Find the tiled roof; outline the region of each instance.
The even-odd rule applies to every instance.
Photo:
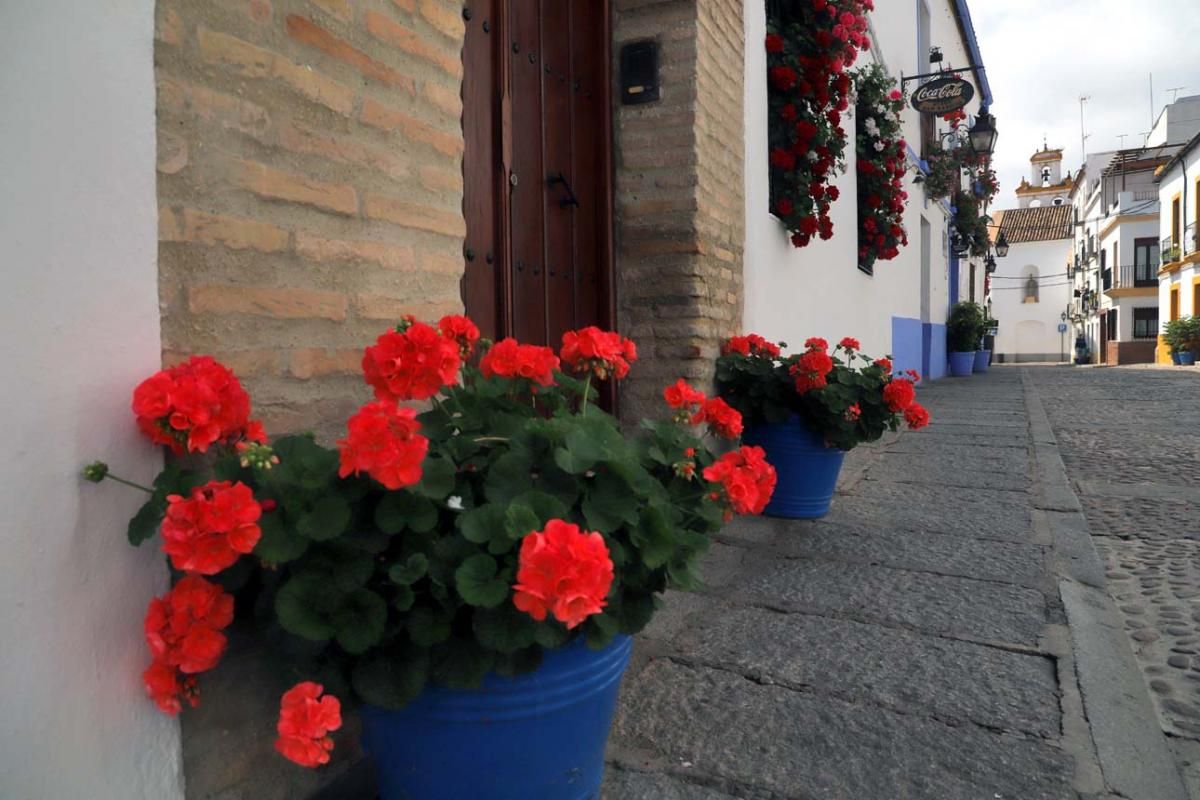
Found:
[[[993,216],[997,228],[993,228],[995,239],[1002,230],[1009,244],[1067,239],[1071,238],[1071,206],[1064,204],[1057,206],[1045,206],[1004,210],[995,212]]]

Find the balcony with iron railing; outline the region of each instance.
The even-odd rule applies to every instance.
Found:
[[[1101,273],[1102,291],[1111,292],[1115,290],[1139,288],[1156,288],[1159,284],[1157,263],[1123,264],[1115,268],[1107,268]]]
[[[1194,220],[1185,227],[1179,242],[1176,242],[1173,236],[1163,237],[1161,244],[1161,261],[1164,266],[1179,262],[1190,255],[1200,252],[1200,227]]]

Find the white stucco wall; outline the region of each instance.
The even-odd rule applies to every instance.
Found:
[[[1052,241],[1012,244],[1007,258],[997,259],[997,270],[992,279],[991,313],[1000,323],[995,345],[996,358],[1003,357],[1005,361],[1058,360],[1064,346],[1069,358],[1073,345],[1071,333],[1059,334],[1058,327],[1071,299],[1072,289],[1066,279],[1066,266],[1070,248],[1070,239]],[[1024,282],[1030,267],[1037,268],[1039,283],[1038,303],[1024,303]]]
[[[744,256],[745,303],[743,316],[745,329],[799,347],[807,337],[816,335],[835,341],[848,334],[859,339],[868,355],[893,353],[892,317],[944,324],[949,308],[949,272],[944,204],[925,202],[924,192],[909,178],[907,188],[911,199],[904,220],[910,243],[895,260],[876,262],[873,277],[857,269],[857,208],[853,113],[845,114],[843,125],[849,135],[846,172],[833,182],[842,193],[830,212],[836,230],[830,241],[815,239],[808,247],[796,250],[769,208],[768,130],[766,56],[762,43],[767,29],[764,2],[746,4],[745,159],[746,244]],[[877,45],[892,76],[918,74],[917,20],[914,3],[880,2],[872,16]],[[969,63],[948,0],[930,0],[932,41],[943,48],[947,66]],[[921,218],[930,222],[931,266],[927,314],[923,320],[921,288]],[[910,108],[904,115],[906,139],[919,150],[919,118]],[[873,62],[872,53],[862,54],[855,68]],[[967,111],[978,113],[978,92]],[[969,290],[964,279],[959,296],[966,298]]]
[[[163,560],[153,547],[135,552],[125,540],[124,525],[142,499],[117,485],[83,484],[78,469],[92,458],[103,457],[131,478],[148,480],[156,470],[159,456],[135,434],[129,409],[131,387],[159,364],[156,250],[155,105],[152,58],[154,0],[41,0],[4,3],[0,31],[0,360],[3,370],[0,436],[5,448],[0,485],[4,551],[0,564],[0,680],[4,696],[0,727],[0,797],[13,800],[171,800],[182,796],[178,725],[155,710],[143,695],[139,677],[147,659],[141,624],[147,602],[167,582]]]

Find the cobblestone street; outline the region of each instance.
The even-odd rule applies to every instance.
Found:
[[[610,746],[607,797],[616,800],[728,800],[732,798],[1019,800],[1078,798],[1182,800],[1188,796],[1176,766],[1187,768],[1200,721],[1194,653],[1200,611],[1196,559],[1200,537],[1194,488],[1200,455],[1194,376],[1141,371],[1000,368],[968,380],[942,380],[921,391],[935,424],[855,450],[848,458],[831,515],[820,521],[741,520],[725,529],[707,562],[707,588],[698,594],[669,594],[666,608],[638,641]]]
[[[1095,370],[1036,369],[1030,371],[1050,419],[1072,484],[1079,497],[1094,540],[1104,561],[1109,590],[1116,603],[1163,726],[1193,786],[1200,785],[1200,402],[1200,375],[1188,370],[1111,369]]]

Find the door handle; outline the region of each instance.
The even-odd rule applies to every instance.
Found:
[[[580,205],[577,198],[564,174],[560,171],[555,175],[550,176],[547,180],[547,185],[551,187],[561,184],[567,192],[567,197],[559,201],[560,208],[566,208],[571,206],[578,207]]]

